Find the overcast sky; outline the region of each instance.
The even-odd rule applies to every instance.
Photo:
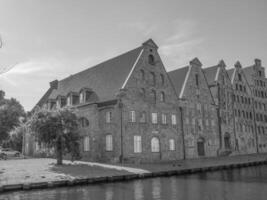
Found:
[[[143,42],[151,38],[158,44],[161,57],[168,71],[184,66],[194,57],[198,57],[205,67],[217,64],[220,59],[224,59],[229,69],[238,59],[243,66],[251,65],[256,57],[262,59],[263,65],[267,66],[267,0],[198,0],[194,1],[186,0],[115,0],[109,1],[91,0],[0,0],[0,32],[3,42],[3,46],[0,50],[0,70],[14,65],[12,70],[0,76],[0,88],[6,92],[7,97],[16,97],[28,111],[37,103],[49,86],[49,82],[55,79],[60,79],[87,68],[112,57],[139,46]]]

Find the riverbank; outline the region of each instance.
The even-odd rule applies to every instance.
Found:
[[[267,164],[267,154],[257,154],[249,155],[214,158],[207,158],[164,163],[146,164],[132,164],[114,165],[77,161],[73,163],[69,161],[64,161],[65,165],[56,167],[54,159],[32,159],[14,160],[0,161],[0,192],[19,190],[23,190],[47,188],[88,184],[110,182],[153,177],[164,176],[178,175],[226,169],[251,166],[256,165]]]

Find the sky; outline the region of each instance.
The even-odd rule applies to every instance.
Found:
[[[263,65],[267,66],[267,0],[144,0],[114,0],[110,1],[94,0],[0,0],[0,35],[2,39],[2,48],[0,48],[0,70],[11,69],[5,73],[0,75],[0,89],[4,90],[8,98],[13,97],[20,101],[26,110],[31,110],[49,87],[49,83],[55,79],[59,80],[113,57],[137,47],[150,38],[154,40],[159,47],[159,52],[165,67],[169,71],[186,65],[195,57],[199,58],[204,67],[213,66],[223,59],[229,69],[238,59],[244,67],[253,64],[255,58],[261,58]]]

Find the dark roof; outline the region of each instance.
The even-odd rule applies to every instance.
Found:
[[[205,77],[206,77],[208,84],[209,85],[213,84],[215,80],[216,74],[219,67],[217,64],[216,66],[214,66],[206,68],[203,69]]]
[[[106,61],[95,66],[70,76],[58,82],[58,88],[53,90],[51,94],[50,94],[48,98],[55,99],[59,95],[66,96],[70,92],[79,92],[83,87],[91,88],[97,95],[100,101],[105,101],[114,99],[119,91],[122,87],[131,70],[141,51],[143,47],[141,46],[137,48],[127,52],[121,55]]]
[[[51,94],[53,90],[52,88],[49,88],[39,101],[36,105],[41,107],[47,100]]]
[[[253,85],[254,84],[253,81],[252,76],[254,72],[254,66],[251,66],[243,68],[243,71],[249,84],[249,85]]]
[[[189,69],[189,66],[185,66],[187,67],[184,67],[168,72],[168,74],[174,86],[176,92],[178,96],[179,96],[184,83],[186,78],[187,73]]]

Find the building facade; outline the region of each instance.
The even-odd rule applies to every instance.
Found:
[[[236,137],[234,119],[234,111],[233,106],[234,108],[233,96],[234,92],[232,86],[231,81],[228,75],[225,64],[222,59],[217,65],[203,69],[206,77],[216,105],[217,105],[217,115],[218,121],[220,150],[219,155],[227,155],[236,152]]]
[[[190,61],[189,65],[167,73],[158,52],[158,47],[151,38],[140,46],[132,50],[59,81],[55,80],[50,83],[50,87],[37,104],[35,108],[57,109],[67,107],[75,108],[80,121],[79,133],[81,137],[80,150],[83,160],[107,162],[147,162],[170,161],[195,158],[252,153],[257,153],[257,146],[263,153],[267,147],[265,133],[267,119],[266,112],[267,106],[266,102],[267,92],[265,87],[266,79],[263,67],[257,63],[253,67],[252,78],[247,78],[248,74],[238,62],[232,70],[225,70],[225,64],[222,60],[218,65],[203,69],[200,61],[196,58]],[[46,148],[38,144],[32,134],[28,134],[24,139],[25,154],[36,155],[43,153]],[[262,133],[257,135],[255,127]],[[260,106],[265,108],[260,110]]]

